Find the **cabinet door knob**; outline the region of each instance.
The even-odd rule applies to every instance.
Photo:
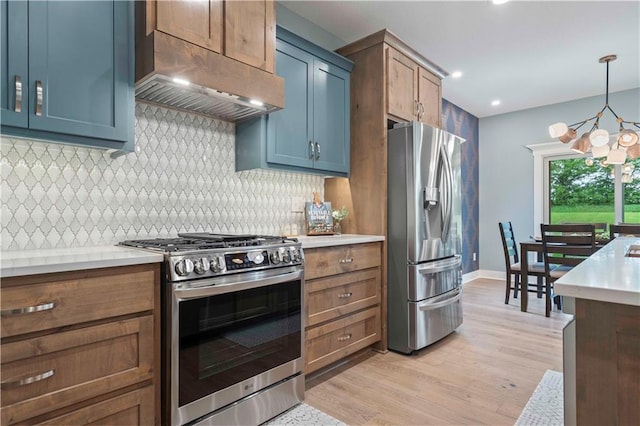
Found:
[[[414,100],[414,107],[415,111],[414,112],[417,117],[419,114],[419,102],[418,100]]]
[[[418,117],[418,121],[421,121],[424,115],[425,111],[424,106],[422,102],[419,102]]]
[[[20,113],[22,109],[22,98],[23,96],[22,81],[20,76],[16,75],[15,78],[15,95],[14,110],[16,113]]]
[[[316,152],[315,156],[315,160],[319,160],[320,158],[321,151],[320,148],[320,144],[316,142],[315,145],[315,152]]]
[[[44,89],[41,81],[37,80],[39,81],[36,81],[36,108],[35,112],[36,116],[42,116],[42,112],[44,93]]]
[[[309,141],[309,159],[314,159],[315,152],[315,146],[313,141]]]

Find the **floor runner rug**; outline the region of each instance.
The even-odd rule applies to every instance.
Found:
[[[332,417],[327,414],[304,403],[302,403],[279,416],[265,423],[263,426],[293,425],[310,426],[346,426],[346,424]]]
[[[515,424],[517,426],[530,426],[537,425],[542,426],[563,425],[563,377],[562,373],[550,370],[547,370],[525,406]]]

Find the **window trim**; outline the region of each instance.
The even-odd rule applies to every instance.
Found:
[[[541,223],[549,223],[549,161],[563,159],[586,157],[586,155],[577,153],[571,150],[571,144],[564,144],[561,142],[557,141],[530,145],[525,146],[531,151],[534,158],[533,194],[534,198],[533,230],[537,230]],[[614,221],[617,223],[623,222],[624,210],[624,193],[621,180],[622,174],[622,168],[619,164],[613,167],[615,171],[614,192]]]

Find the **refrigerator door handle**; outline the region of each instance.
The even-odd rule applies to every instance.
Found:
[[[441,300],[435,301],[428,301],[420,304],[418,307],[420,311],[427,311],[439,309],[445,306],[450,305],[460,300],[462,296],[462,289],[458,289],[453,292],[452,291],[453,295],[446,294],[447,297]]]
[[[443,222],[441,239],[443,243],[449,239],[450,225],[452,209],[452,191],[453,175],[449,158],[446,152],[444,143],[440,147],[440,152],[445,171],[444,182],[442,193],[443,203]]]
[[[456,267],[461,265],[461,256],[456,254],[453,258],[443,261],[437,262],[437,266],[431,266],[434,264],[430,264],[426,266],[422,267],[417,270],[421,275],[427,275],[436,273],[450,270]]]

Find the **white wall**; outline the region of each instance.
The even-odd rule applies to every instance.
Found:
[[[530,235],[539,235],[539,229],[534,229],[533,220],[533,157],[526,145],[551,142],[547,129],[550,124],[560,121],[570,124],[595,115],[604,105],[604,95],[479,119],[479,178],[480,182],[479,201],[480,270],[504,271],[504,260],[498,227],[498,221],[512,221],[517,241],[525,239]],[[609,94],[609,104],[618,115],[629,121],[640,121],[640,88]],[[618,127],[612,115],[606,112],[601,120],[601,127],[612,133],[616,132]],[[586,125],[577,133],[590,130]]]

